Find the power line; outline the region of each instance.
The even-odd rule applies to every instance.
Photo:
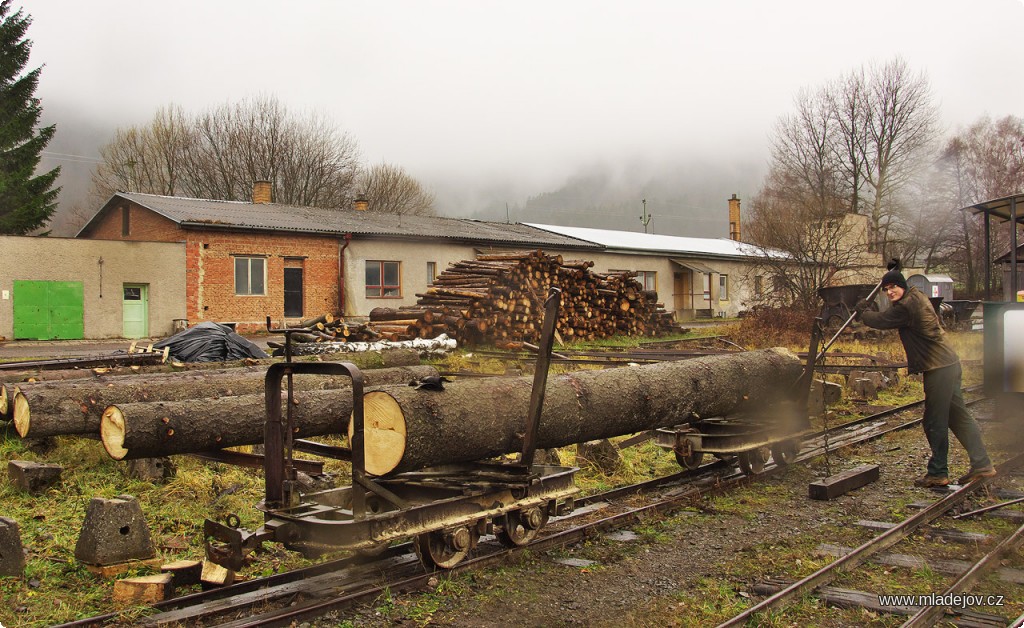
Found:
[[[56,161],[65,161],[79,163],[89,163],[100,164],[105,163],[103,160],[86,156],[61,153],[43,150],[40,154]]]

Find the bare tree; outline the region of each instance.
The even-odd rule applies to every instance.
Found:
[[[1010,195],[1024,190],[1024,119],[1014,116],[1007,116],[996,121],[984,117],[956,134],[948,141],[936,166],[937,171],[945,180],[945,185],[954,191],[946,210],[954,215],[958,229],[942,261],[957,276],[962,278],[970,295],[980,295],[981,281],[986,266],[983,222],[981,218],[958,210],[972,204]],[[993,247],[997,250],[1009,248],[1009,235],[1004,229],[993,232]]]
[[[871,223],[874,231],[874,246],[886,259],[891,256],[888,250],[888,243],[891,232],[898,228],[899,217],[897,200],[902,189],[925,164],[938,133],[938,112],[933,104],[929,82],[923,73],[913,74],[904,60],[897,58],[881,66],[872,66],[866,83],[857,87],[863,94],[866,107],[863,134],[860,139],[863,173],[872,193],[870,208]]]
[[[182,109],[174,104],[158,110],[149,125],[116,130],[113,141],[99,149],[103,162],[93,174],[93,200],[104,201],[115,191],[134,191],[165,195],[184,193],[186,166],[195,143],[194,132]]]
[[[187,116],[180,108],[172,106],[158,111],[150,125],[119,130],[112,141],[100,150],[104,161],[94,176],[94,186],[104,197],[116,190],[228,200],[244,200],[250,197],[253,181],[271,180],[275,203],[336,208],[350,205],[359,156],[357,144],[348,134],[342,133],[320,115],[293,116],[274,96],[263,96],[234,104],[226,104],[195,116]]]
[[[914,175],[921,171],[936,134],[936,110],[932,105],[927,79],[922,75],[912,75],[904,61],[897,59],[884,65],[854,71],[815,91],[802,90],[795,99],[795,112],[780,119],[772,133],[770,170],[759,193],[752,201],[752,213],[747,229],[751,241],[767,249],[778,249],[801,263],[799,268],[767,255],[765,259],[777,290],[790,295],[793,300],[808,306],[817,302],[817,288],[850,278],[851,271],[877,265],[895,252],[920,248],[916,236],[923,230],[920,213],[910,211],[911,185]],[[863,213],[869,217],[868,234],[862,233],[855,215]]]
[[[434,206],[434,195],[426,190],[419,181],[407,174],[403,168],[392,164],[380,163],[359,172],[356,188],[366,197],[371,211],[407,215],[435,215]]]
[[[865,249],[856,236],[856,222],[847,218],[852,193],[838,146],[842,131],[828,91],[801,91],[796,98],[796,113],[780,119],[775,128],[771,145],[772,165],[760,191],[752,201],[752,210],[747,229],[748,240],[760,247],[762,253],[759,271],[769,277],[773,288],[770,292],[773,299],[787,305],[793,303],[809,308],[818,302],[817,288],[832,283],[838,273],[857,265]]]

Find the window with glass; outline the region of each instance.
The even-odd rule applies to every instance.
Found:
[[[725,301],[729,300],[728,281],[728,275],[720,274],[719,277],[720,288],[719,289],[719,301]]]
[[[234,257],[235,294],[242,296],[262,296],[266,294],[266,260],[262,257]]]
[[[437,266],[436,262],[431,261],[426,263],[427,265],[427,284],[432,285],[437,276]]]
[[[655,271],[637,271],[637,280],[644,286],[644,290],[655,291],[657,290],[656,273]]]
[[[394,298],[401,297],[400,268],[400,262],[394,261],[366,261],[365,277],[366,298]]]
[[[709,273],[702,273],[703,300],[710,301],[711,297],[710,294],[711,278]]]
[[[760,275],[756,275],[754,278],[754,290],[755,296],[761,296],[763,293],[763,277]]]

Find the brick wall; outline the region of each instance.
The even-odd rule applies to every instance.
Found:
[[[236,322],[238,331],[257,331],[265,329],[265,317],[270,315],[276,326],[284,322],[283,270],[288,257],[289,266],[303,267],[303,317],[338,313],[338,239],[333,237],[231,231],[183,229],[173,222],[143,207],[131,204],[128,236],[123,236],[123,215],[120,207],[108,208],[81,237],[96,239],[185,242],[186,312],[190,324],[206,321]],[[234,261],[237,256],[263,257],[266,264],[266,294],[255,296],[235,294]]]

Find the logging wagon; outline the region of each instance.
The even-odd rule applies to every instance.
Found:
[[[412,538],[417,553],[427,568],[451,568],[464,558],[483,534],[491,533],[508,546],[529,544],[552,515],[567,513],[574,505],[576,467],[533,463],[535,450],[690,424],[706,431],[716,424],[701,417],[725,417],[776,406],[768,400],[791,395],[777,384],[781,379],[800,380],[801,366],[796,356],[786,350],[772,349],[597,371],[578,371],[547,378],[561,291],[552,287],[546,301],[536,369],[533,377],[480,378],[445,387],[439,377],[413,385],[386,385],[364,392],[363,374],[351,363],[284,362],[270,366],[265,377],[265,497],[259,506],[265,523],[253,533],[240,528],[238,517],[231,514],[226,522],[204,521],[205,548],[209,560],[237,571],[245,564],[245,556],[269,540],[311,556],[342,549],[374,554],[398,539]],[[351,414],[335,414],[339,423],[347,421],[348,448],[336,447],[298,437],[290,383],[293,375],[350,377]],[[775,418],[733,435],[730,448],[746,471],[757,472],[762,448],[778,448],[780,458],[791,459],[800,446],[794,431],[778,431]],[[298,488],[294,451],[352,462],[352,485],[304,494]],[[693,452],[675,452],[692,464]],[[344,423],[334,433],[345,433]]]

